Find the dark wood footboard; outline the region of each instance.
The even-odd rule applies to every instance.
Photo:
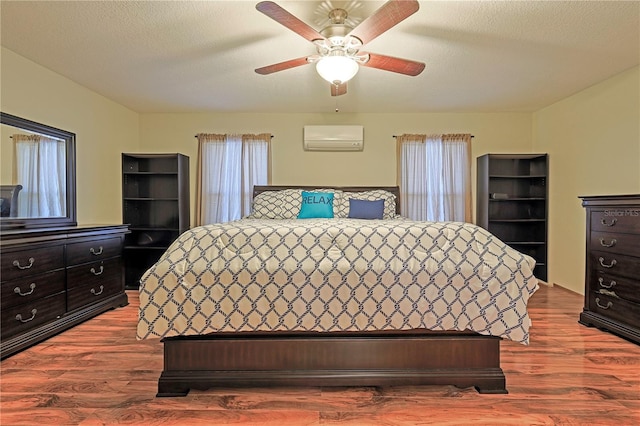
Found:
[[[500,366],[500,338],[462,332],[403,331],[399,332],[352,333],[222,333],[218,335],[195,336],[164,339],[164,370],[159,379],[157,397],[186,396],[191,389],[205,390],[214,387],[330,386],[454,385],[461,388],[474,387],[481,393],[507,393],[504,374]]]

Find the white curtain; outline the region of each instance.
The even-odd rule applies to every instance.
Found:
[[[12,136],[15,144],[16,162],[16,183],[23,186],[18,198],[18,217],[57,217],[66,215],[66,173],[65,169],[66,163],[66,157],[65,142],[60,140],[38,135],[29,135],[17,134]]]
[[[406,134],[397,137],[399,165],[399,182],[401,193],[401,209],[402,215],[414,220],[472,222],[471,201],[471,134],[427,135]]]
[[[250,214],[253,185],[266,185],[269,180],[269,172],[270,134],[263,133],[256,135],[249,134],[241,135],[201,134],[197,135],[199,146],[198,191],[196,202],[196,225],[226,222],[239,219]]]

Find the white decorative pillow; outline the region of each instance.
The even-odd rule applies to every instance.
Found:
[[[253,199],[252,213],[247,217],[257,219],[295,219],[299,213],[302,199],[301,194],[303,190],[297,189],[283,189],[285,190],[269,191],[262,192]]]
[[[335,217],[347,218],[349,214],[349,199],[374,201],[379,200],[384,200],[384,204],[383,219],[391,219],[396,217],[396,196],[391,192],[384,190],[370,190],[372,191],[358,192],[343,192],[339,202],[334,200],[334,209]]]

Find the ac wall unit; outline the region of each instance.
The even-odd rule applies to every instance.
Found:
[[[363,151],[363,126],[359,125],[309,125],[304,127],[304,149],[307,151]]]

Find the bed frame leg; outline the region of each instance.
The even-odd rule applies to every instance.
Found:
[[[508,394],[507,388],[503,387],[486,387],[474,386],[478,393],[483,394]]]
[[[155,397],[185,397],[190,392],[191,387],[177,381],[168,376],[163,372],[160,377],[158,381],[158,392]]]
[[[477,378],[476,384],[474,386],[478,393],[483,394],[508,394],[506,387],[506,380],[504,374],[501,370],[493,370],[487,372],[490,377],[481,377]]]

